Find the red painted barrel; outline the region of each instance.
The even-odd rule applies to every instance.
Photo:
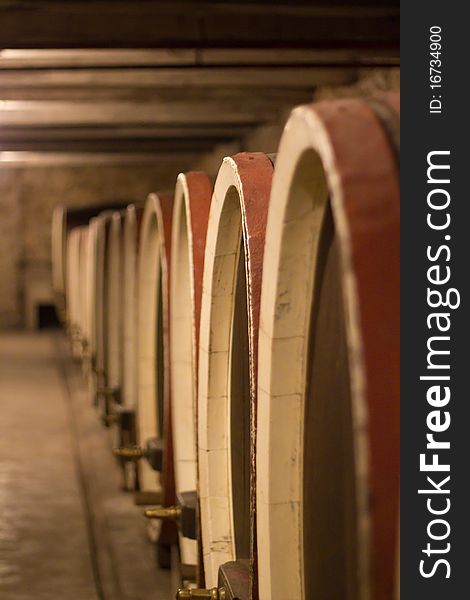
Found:
[[[175,503],[172,430],[171,425],[171,398],[169,368],[169,293],[170,279],[169,266],[171,259],[171,237],[173,198],[173,193],[159,193],[150,195],[147,199],[142,217],[138,264],[139,269],[137,322],[138,340],[138,377],[137,434],[140,445],[144,447],[148,439],[161,438],[163,447],[163,463],[161,472],[154,471],[144,459],[139,464],[141,490],[161,492],[162,503],[165,507]],[[164,549],[177,542],[177,532],[175,524],[170,521],[163,521],[159,537],[159,547],[162,553],[161,561],[165,562]]]
[[[173,217],[170,308],[171,378],[175,479],[176,493],[196,492],[198,471],[196,438],[197,434],[197,377],[199,332],[205,247],[209,212],[212,194],[212,184],[208,175],[202,172],[188,172],[179,175],[176,184]],[[179,545],[182,573],[190,567],[198,573],[197,579],[202,580],[202,556],[198,550],[198,541],[180,535]]]
[[[216,180],[209,218],[205,257],[200,325],[198,423],[201,523],[206,586],[218,585],[219,569],[234,561],[244,575],[247,585],[246,594],[256,594],[256,570],[255,499],[254,427],[256,420],[258,328],[265,230],[273,170],[271,159],[263,153],[241,153],[224,160]]]

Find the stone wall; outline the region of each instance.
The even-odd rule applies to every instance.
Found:
[[[53,208],[58,203],[77,205],[120,199],[143,200],[149,192],[161,189],[172,189],[178,172],[191,168],[202,169],[215,176],[223,158],[242,150],[272,153],[276,152],[284,124],[288,116],[288,111],[277,122],[264,125],[258,128],[242,141],[221,145],[198,159],[163,163],[159,165],[138,166],[134,165],[53,167],[0,168],[0,206],[2,213],[0,224],[0,279],[2,287],[0,297],[0,328],[24,325],[24,294],[28,283],[38,277],[41,281],[50,279],[50,221]],[[344,86],[326,86],[316,90],[311,98],[322,99],[369,95],[382,91],[399,90],[399,69],[375,70],[368,69],[360,72],[356,83]]]
[[[0,329],[24,325],[25,308],[24,304],[25,294],[28,283],[38,279],[42,281],[50,279],[51,261],[50,243],[51,217],[55,204],[83,205],[120,199],[142,200],[152,191],[160,189],[172,189],[178,172],[189,167],[184,161],[170,162],[166,161],[159,165],[114,165],[96,166],[92,165],[49,167],[0,167],[0,206],[1,210],[0,229]]]
[[[20,224],[21,211],[19,200],[19,192],[20,188],[18,184],[20,178],[19,174],[13,177],[5,170],[0,170],[0,208],[1,212],[0,227],[0,326],[6,326],[17,325],[19,321],[18,306],[19,285],[18,274],[21,259]]]

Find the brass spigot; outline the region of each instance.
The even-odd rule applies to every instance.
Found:
[[[209,589],[200,589],[196,588],[192,589],[188,588],[179,589],[176,594],[176,600],[187,600],[191,599],[208,600],[226,600],[226,595],[225,588],[218,588],[214,587]]]
[[[125,460],[130,461],[136,461],[142,458],[145,454],[142,448],[138,446],[123,446],[119,447],[113,448],[114,455]]]
[[[116,413],[111,413],[107,414],[101,415],[100,420],[101,418],[102,423],[107,426],[118,423],[119,421],[119,415]]]
[[[86,339],[82,338],[84,339],[81,339],[81,346],[82,358],[87,359],[91,358],[91,354],[89,350],[89,345]]]
[[[212,588],[208,589],[196,588],[181,588],[176,593],[176,600],[186,600],[192,598],[199,598],[199,600],[225,600],[226,597],[225,588]]]
[[[103,396],[108,398],[114,396],[115,391],[113,388],[107,387],[100,387],[99,389],[98,387],[97,394],[99,396]]]
[[[144,510],[144,516],[149,519],[156,519],[177,520],[181,517],[181,507],[176,506],[165,507],[161,506],[149,508]]]

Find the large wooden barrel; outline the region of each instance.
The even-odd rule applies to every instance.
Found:
[[[81,262],[82,254],[81,250],[84,245],[82,241],[85,237],[86,227],[82,226],[73,228],[68,234],[66,241],[66,270],[67,274],[66,289],[67,323],[69,336],[71,341],[72,353],[75,358],[80,358],[82,350],[82,339],[83,333],[82,324],[82,296],[81,273]]]
[[[171,419],[169,361],[169,305],[171,225],[172,219],[173,193],[150,194],[146,201],[141,226],[141,237],[139,249],[138,288],[138,384],[137,433],[141,447],[146,447],[146,455],[149,461],[143,460],[139,462],[139,479],[141,489],[145,492],[153,491],[160,493],[163,506],[174,505],[175,498]],[[169,558],[169,547],[177,541],[176,525],[170,521],[163,521],[161,528],[158,547],[160,564],[167,566]],[[161,459],[157,458],[159,448],[161,452]]]
[[[97,255],[97,241],[98,221],[98,217],[92,217],[89,222],[88,229],[88,240],[86,254],[86,274],[85,272],[86,283],[85,316],[88,339],[88,346],[87,351],[91,368],[88,375],[93,375],[96,364],[96,348],[97,344],[96,335],[96,311],[95,307],[96,293]],[[89,382],[92,383],[91,377]]]
[[[121,208],[127,204],[119,201],[114,202],[78,207],[72,207],[60,204],[55,207],[52,215],[51,236],[52,278],[53,293],[57,312],[62,322],[66,325],[66,299],[67,277],[67,235],[74,227],[87,225],[91,218],[97,215],[108,208],[113,209]]]
[[[122,309],[123,321],[122,352],[123,357],[122,382],[122,405],[134,410],[137,402],[137,289],[138,279],[137,275],[138,263],[139,234],[143,208],[132,203],[126,209],[123,215],[123,243],[122,294],[123,305]]]
[[[106,387],[106,366],[107,362],[106,351],[107,346],[106,337],[106,296],[105,292],[106,270],[106,233],[114,211],[107,210],[100,213],[94,222],[94,256],[95,266],[93,274],[94,280],[92,287],[94,294],[92,299],[94,330],[94,349],[92,379],[92,388],[94,392],[95,402],[103,415],[107,413],[108,399]]]
[[[105,230],[104,285],[104,328],[105,350],[105,383],[109,400],[107,413],[112,412],[112,403],[120,404],[121,398],[122,368],[123,368],[122,353],[123,320],[122,303],[123,289],[122,268],[122,215],[121,211],[115,211],[111,216],[106,224]]]
[[[258,328],[262,269],[266,221],[273,170],[271,159],[263,153],[240,153],[223,161],[216,180],[209,218],[204,269],[200,327],[198,399],[198,428],[201,522],[206,586],[217,586],[218,577],[243,588],[242,598],[255,593],[256,582],[254,514],[255,509],[254,480],[253,427],[256,416]],[[231,581],[232,573],[237,581]]]
[[[88,350],[90,333],[88,325],[87,300],[88,292],[88,285],[87,270],[88,262],[87,257],[89,241],[89,225],[80,228],[78,255],[78,287],[79,319],[79,326],[81,349],[81,357],[84,361],[88,355]]]
[[[67,306],[66,314],[67,330],[69,336],[73,337],[73,332],[77,327],[75,287],[76,287],[74,275],[76,276],[76,271],[78,264],[78,251],[79,231],[77,229],[71,231],[67,237],[65,243],[65,266],[67,273],[65,284],[65,294],[64,299]]]
[[[55,306],[57,314],[64,325],[66,318],[65,309],[66,303],[65,299],[66,293],[66,278],[65,274],[66,252],[66,241],[65,237],[66,225],[66,210],[65,206],[60,204],[55,207],[52,214],[51,235],[52,278],[52,286]]]
[[[364,100],[344,100],[299,107],[292,112],[281,139],[273,183],[266,238],[260,328],[257,439],[257,520],[259,600],[308,600],[319,597],[334,600],[392,600],[395,591],[399,484],[399,191],[398,166],[393,142],[376,111]]]
[[[143,207],[130,204],[120,215],[120,256],[121,262],[116,292],[119,296],[120,327],[119,336],[120,353],[119,360],[119,392],[118,399],[120,404],[114,406],[117,425],[116,438],[118,453],[123,449],[136,448],[137,442],[136,426],[137,384],[137,299],[138,279],[137,275],[138,261],[138,249],[140,234],[140,225],[143,211]],[[124,489],[136,491],[139,487],[137,460],[121,460]]]
[[[197,495],[196,409],[199,329],[205,246],[209,212],[212,193],[212,184],[208,175],[202,172],[190,172],[179,175],[176,183],[173,216],[171,259],[170,322],[170,339],[173,439],[176,492],[181,503],[191,503]],[[181,574],[188,571],[187,566],[193,567],[197,579],[201,580],[196,571],[199,562],[197,536],[198,525],[195,521],[188,526],[189,534],[181,528],[179,538],[180,559],[182,564]],[[188,497],[189,492],[193,494],[194,498]]]
[[[140,235],[140,225],[144,208],[131,203],[121,215],[121,255],[122,263],[119,272],[119,283],[117,292],[121,304],[120,359],[121,367],[120,371],[119,406],[114,406],[117,426],[116,434],[117,452],[131,448],[135,450],[137,446],[136,417],[137,395],[137,287],[138,250]],[[136,460],[120,459],[123,476],[123,486],[125,490],[134,491],[139,490],[138,467]]]

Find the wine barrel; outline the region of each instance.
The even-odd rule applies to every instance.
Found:
[[[65,274],[66,252],[66,239],[65,235],[66,227],[66,207],[60,204],[55,207],[52,214],[51,233],[52,280],[52,285],[54,301],[57,315],[64,326],[66,323],[66,278]]]
[[[395,149],[380,118],[365,100],[342,100],[299,107],[292,112],[280,142],[273,184],[266,237],[260,324],[257,441],[257,521],[259,600],[306,600],[312,598],[372,600],[392,600],[395,591],[399,484],[399,180]]]
[[[69,232],[66,242],[66,270],[67,274],[66,291],[67,319],[67,323],[68,331],[71,343],[72,353],[75,358],[80,358],[81,354],[81,338],[82,334],[81,327],[81,293],[80,270],[80,251],[82,232],[85,227],[76,227]]]
[[[57,312],[60,319],[66,326],[66,299],[67,277],[67,235],[74,227],[87,225],[90,219],[106,209],[118,209],[129,204],[119,201],[115,201],[108,203],[102,203],[88,206],[78,207],[69,207],[62,204],[56,205],[52,214],[51,237],[52,273],[52,282],[54,298]]]
[[[93,376],[96,365],[96,348],[97,344],[96,335],[96,312],[95,308],[96,292],[97,256],[97,241],[98,221],[98,217],[92,217],[89,222],[88,229],[88,240],[86,252],[86,271],[85,275],[86,281],[85,317],[88,334],[88,358],[90,363],[89,378],[89,382],[93,383]]]
[[[108,403],[106,412],[108,415],[113,412],[113,404],[121,404],[122,358],[122,333],[123,324],[122,299],[124,282],[122,278],[122,213],[116,210],[107,221],[105,229],[105,263],[104,282],[104,307],[105,371],[105,385],[108,390]]]
[[[120,310],[120,370],[119,405],[115,405],[113,416],[117,425],[116,436],[117,447],[113,451],[119,455],[130,448],[135,451],[137,444],[136,419],[137,391],[137,279],[139,232],[143,208],[132,203],[120,214],[121,222],[120,249],[122,263],[119,270],[119,277],[118,288],[115,293],[119,294]],[[139,487],[138,470],[136,459],[128,460],[121,457],[119,459],[123,477],[123,489],[130,491],[137,491]]]
[[[199,326],[200,317],[205,246],[209,212],[212,193],[212,184],[208,175],[202,172],[188,172],[179,175],[176,183],[173,216],[171,259],[170,321],[170,342],[173,439],[176,492],[181,503],[191,493],[196,499],[197,488],[196,411]],[[188,528],[180,528],[179,544],[182,575],[192,567],[196,578],[202,584],[200,572],[197,568],[202,558],[198,554],[196,511],[192,511],[194,522],[188,523]]]
[[[89,225],[80,228],[78,254],[78,290],[79,316],[80,345],[81,343],[80,356],[85,367],[87,361],[90,332],[88,325],[87,303],[88,289],[87,266],[88,261],[87,257],[89,241]]]
[[[139,463],[139,478],[141,490],[145,492],[159,492],[163,506],[171,506],[175,500],[171,418],[169,362],[169,295],[171,250],[171,231],[173,200],[173,193],[150,194],[147,199],[142,217],[139,252],[138,285],[138,401],[136,422],[138,439],[148,461],[142,459]],[[162,524],[158,542],[159,561],[162,566],[169,566],[170,546],[177,542],[177,531],[174,522],[166,520]]]
[[[108,227],[114,213],[112,210],[106,210],[98,214],[93,224],[94,250],[92,257],[94,261],[94,269],[92,269],[93,282],[91,286],[93,293],[91,300],[93,313],[94,331],[94,348],[92,382],[92,387],[95,403],[99,409],[101,415],[106,415],[108,410],[108,398],[106,386],[107,377],[106,370],[107,363],[106,320],[106,297],[105,288],[107,263],[106,258],[106,237]]]
[[[129,409],[135,409],[137,401],[137,274],[138,261],[139,233],[142,216],[143,208],[132,203],[126,209],[123,215],[123,275],[122,282],[123,322],[122,353],[123,357],[122,384],[122,404]]]
[[[209,218],[204,269],[200,325],[198,388],[198,431],[201,521],[205,577],[207,586],[216,586],[221,574],[232,586],[231,574],[235,573],[238,583],[243,582],[243,599],[255,594],[256,580],[254,518],[255,507],[254,486],[253,424],[256,417],[258,324],[265,229],[273,169],[271,158],[261,153],[240,153],[223,161],[215,183]]]

